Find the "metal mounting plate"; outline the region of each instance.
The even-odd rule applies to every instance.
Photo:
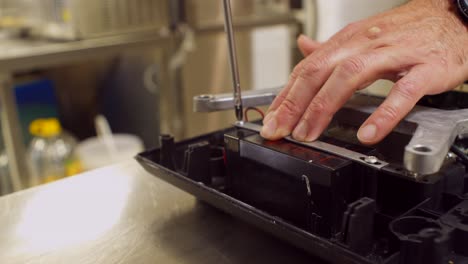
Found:
[[[416,106],[413,110],[396,129],[397,131],[413,135],[412,139],[405,148],[404,157],[404,167],[415,175],[427,175],[437,173],[440,169],[450,148],[457,136],[462,136],[468,133],[468,109],[456,110],[449,111],[419,106]],[[383,98],[356,93],[348,102],[335,116],[347,116],[350,109],[368,116],[373,113],[385,98]],[[198,96],[194,98],[194,111],[199,112],[206,112],[226,110],[233,108],[234,102],[232,94],[224,94],[220,95]],[[255,106],[266,105],[272,102],[281,89],[279,88],[272,88],[274,89],[251,91],[243,96],[243,101],[246,106]],[[306,145],[324,150],[332,150],[336,146],[326,145],[321,142],[303,143],[289,138],[287,139],[302,145]],[[343,150],[337,151],[327,151],[336,154]],[[346,120],[351,123],[354,120]]]

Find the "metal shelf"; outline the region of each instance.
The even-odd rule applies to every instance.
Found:
[[[130,49],[149,47],[153,45],[162,44],[171,38],[169,31],[146,31],[136,33],[107,37],[84,40],[64,42],[56,42],[41,40],[0,39],[0,91],[1,123],[6,151],[9,161],[10,172],[14,191],[23,189],[28,178],[29,174],[26,164],[25,146],[22,141],[21,131],[18,118],[18,113],[13,90],[12,81],[15,72],[40,68],[46,68],[54,66],[74,63],[100,57],[117,55],[123,51]]]
[[[30,69],[37,67],[43,68],[61,64],[66,64],[93,58],[100,56],[110,55],[118,53],[126,49],[130,49],[138,47],[153,45],[168,39],[171,34],[151,31],[153,32],[143,32],[136,34],[130,34],[85,40],[65,42],[56,42],[40,40],[0,39],[0,72],[7,72]]]
[[[249,30],[255,28],[268,27],[280,25],[296,25],[301,23],[296,16],[288,14],[289,15],[285,15],[273,17],[256,17],[239,19],[233,23],[236,30]],[[224,32],[224,23],[203,23],[194,26],[195,31],[199,34],[217,32]]]

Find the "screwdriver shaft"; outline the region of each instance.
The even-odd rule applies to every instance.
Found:
[[[238,65],[237,56],[236,43],[234,33],[231,6],[230,0],[223,0],[225,17],[225,28],[227,35],[228,41],[231,70],[233,82],[234,94],[235,110],[237,121],[242,122],[244,118],[243,115],[243,110],[241,89],[240,80],[239,69]]]

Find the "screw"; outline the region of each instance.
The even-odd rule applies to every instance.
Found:
[[[448,152],[447,157],[445,158],[449,159],[453,159],[457,157],[456,156],[453,152]]]
[[[371,164],[375,164],[379,162],[379,159],[377,157],[373,156],[369,156],[367,157],[363,160],[367,163]]]
[[[416,179],[420,178],[420,174],[416,172],[408,171],[407,170],[407,175],[409,175],[409,176],[414,178]]]

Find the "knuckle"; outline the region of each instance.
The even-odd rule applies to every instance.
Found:
[[[293,70],[289,76],[289,80],[296,80],[298,78],[299,74],[299,72],[295,70],[294,71]]]
[[[285,97],[282,103],[281,108],[282,106],[282,111],[286,116],[290,117],[294,117],[301,114],[301,111],[295,102],[291,99],[287,97]]]
[[[290,79],[293,80],[297,79],[299,76],[304,66],[303,67],[303,62],[300,63],[294,67],[294,68],[290,75]]]
[[[428,54],[426,55],[436,58],[440,57],[445,56],[448,54],[448,51],[444,43],[440,40],[439,40],[431,43],[431,47],[427,49]]]
[[[299,77],[305,80],[308,80],[313,81],[318,79],[318,74],[322,71],[324,67],[324,63],[322,63],[318,60],[313,60],[315,61],[309,61],[305,63],[304,64],[300,73]]]
[[[286,95],[283,93],[279,93],[281,94],[278,94],[272,104],[272,105],[278,102],[284,102],[285,98],[286,100]]]
[[[362,22],[358,22],[353,22],[348,24],[343,28],[342,32],[346,33],[350,33],[351,34],[357,31],[361,28]]]
[[[455,60],[458,66],[463,66],[468,64],[468,49],[464,49],[464,48],[460,50],[460,52],[456,56]]]
[[[374,42],[371,44],[371,48],[374,50],[384,50],[390,48],[392,48],[394,45],[392,43],[382,42]]]
[[[387,122],[393,123],[394,122],[398,120],[399,116],[399,111],[393,106],[389,104],[385,104],[380,107],[380,112],[379,114],[381,118]]]
[[[333,35],[332,39],[341,40],[349,39],[353,37],[360,30],[362,26],[362,22],[360,21],[356,22],[353,22],[348,24],[334,36]]]
[[[313,100],[308,107],[306,111],[308,116],[312,116],[319,115],[328,114],[329,112],[326,101],[323,97],[319,96],[316,96]]]
[[[338,66],[338,70],[341,75],[350,78],[362,72],[365,68],[365,63],[363,59],[359,57],[356,57],[348,59]]]
[[[396,94],[400,97],[408,101],[414,101],[420,98],[421,90],[414,82],[409,80],[402,79],[396,83],[393,89]]]

